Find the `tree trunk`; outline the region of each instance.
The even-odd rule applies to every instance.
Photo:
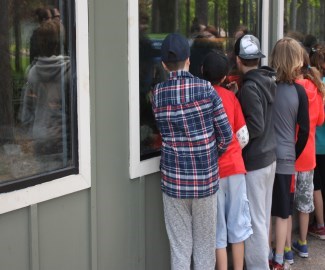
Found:
[[[208,23],[208,1],[206,0],[195,0],[195,15],[198,19],[199,23],[202,24],[207,25]]]
[[[240,4],[240,0],[228,0],[228,30],[229,36],[233,36],[234,32],[235,34],[236,29],[240,24],[240,9],[241,5]]]
[[[320,1],[320,17],[319,15],[320,21],[319,25],[320,29],[320,33],[319,40],[325,40],[325,26],[324,28],[325,22],[325,1]]]
[[[175,30],[173,31],[179,32],[180,28],[179,23],[179,0],[173,0],[175,1],[174,6],[174,12],[175,16],[174,27]]]
[[[190,0],[186,0],[186,35],[189,36],[190,34],[190,23],[191,25],[190,18]]]
[[[258,35],[257,30],[258,32],[258,19],[257,14],[258,10],[258,4],[256,0],[255,2],[257,7],[256,8],[257,10],[254,10],[253,5],[253,1],[249,1],[249,7],[248,20],[248,24],[247,26],[250,31],[256,35]]]
[[[9,20],[8,7],[9,5],[8,0],[2,0],[0,3],[0,67],[0,72],[1,76],[0,85],[0,145],[13,141],[13,128],[12,105],[12,87],[10,59],[9,44]]]
[[[23,72],[22,71],[21,58],[20,52],[21,48],[21,34],[20,15],[20,0],[15,0],[14,3],[14,9],[13,7],[14,17],[13,21],[14,27],[15,47],[15,71],[19,73]]]
[[[295,31],[296,29],[297,13],[297,0],[292,0],[290,7],[290,23],[288,31],[290,28],[290,30]]]
[[[296,22],[296,30],[304,34],[308,34],[308,24],[310,23],[310,19],[308,9],[309,11],[309,6],[307,2],[307,0],[302,0],[302,1],[298,9],[297,10],[297,17],[300,18],[302,18],[297,21]]]
[[[243,11],[242,20],[244,25],[248,25],[248,15],[249,9],[248,11],[249,6],[248,5],[247,0],[244,0],[243,3],[242,8],[243,6]]]
[[[164,19],[162,20],[160,20],[160,28],[159,26],[160,32],[167,33],[175,32],[175,16],[176,18],[175,9],[175,0],[165,0],[163,1],[158,1],[158,5],[160,17]]]
[[[158,5],[158,0],[153,0],[152,3],[152,11],[151,9],[152,15],[151,13],[152,19],[152,27],[151,31],[154,33],[159,33],[160,29],[159,30],[159,25],[160,17]]]
[[[218,2],[220,1],[216,0],[214,2],[214,24],[217,29],[218,29],[218,33],[220,37],[220,30],[221,32],[220,25],[220,21],[219,8],[219,4]]]

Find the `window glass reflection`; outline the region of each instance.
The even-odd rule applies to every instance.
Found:
[[[296,39],[304,45],[308,52],[314,47],[318,44],[324,43],[325,39],[325,27],[324,29],[325,21],[325,0],[321,0],[309,1],[285,0],[284,3],[285,10],[284,15],[284,35]]]
[[[73,124],[76,120],[75,109],[73,101],[74,96],[72,79],[73,67],[71,60],[71,28],[69,24],[71,12],[71,7],[67,1],[0,1],[0,11],[2,18],[0,22],[0,62],[3,63],[0,74],[1,78],[0,82],[2,119],[0,125],[0,160],[0,185],[19,180],[54,173],[62,170],[76,167],[77,162],[75,153],[76,131]]]
[[[160,53],[160,47],[164,38],[168,33],[175,32],[179,32],[186,36],[191,46],[190,71],[193,75],[201,77],[201,63],[205,55],[212,50],[222,50],[227,54],[231,62],[232,69],[229,77],[229,81],[240,79],[236,71],[235,59],[232,52],[235,39],[246,33],[252,33],[259,38],[259,19],[260,1],[256,0],[182,0],[139,0],[139,75],[140,107],[140,159],[143,160],[160,155],[161,138],[155,124],[150,101],[150,91],[156,83],[166,79],[167,75],[161,64]]]

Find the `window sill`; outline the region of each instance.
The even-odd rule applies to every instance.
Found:
[[[65,177],[41,184],[23,189],[11,192],[0,194],[0,214],[1,214],[15,210],[45,201],[69,194],[89,188],[90,188],[90,181],[86,179],[81,175],[72,175]]]

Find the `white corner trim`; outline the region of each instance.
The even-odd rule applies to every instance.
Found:
[[[277,19],[278,17],[277,24],[277,40],[283,38],[284,32],[284,0],[278,0],[277,13]]]
[[[79,175],[71,175],[33,186],[23,189],[0,194],[0,214],[8,212],[35,204],[89,188],[91,185],[91,163],[90,140],[90,107],[89,84],[89,62],[88,39],[88,4],[87,0],[75,1],[76,9],[76,48],[77,70],[77,87],[78,91],[77,95],[78,101],[78,129],[79,157]]]
[[[264,65],[268,65],[269,51],[269,26],[269,14],[270,4],[269,0],[263,0],[262,3],[262,11],[261,18],[264,18],[262,19],[261,34],[261,46],[263,54],[267,57],[261,59],[261,64]]]
[[[131,179],[150,174],[159,171],[159,167],[160,157],[152,158],[144,161],[140,161],[140,132],[139,99],[139,50],[138,17],[138,1],[130,0],[128,2],[128,60],[129,94],[129,143],[130,147],[129,158],[129,175]]]

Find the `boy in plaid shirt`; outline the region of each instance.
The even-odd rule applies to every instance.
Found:
[[[163,67],[170,73],[167,81],[157,84],[153,91],[152,105],[157,125],[162,136],[161,159],[160,166],[162,178],[161,185],[163,196],[165,222],[171,250],[171,269],[190,269],[192,255],[193,255],[194,269],[211,270],[215,267],[216,208],[216,193],[219,183],[218,157],[225,152],[232,139],[232,131],[226,114],[220,98],[209,82],[198,78],[189,73],[189,63],[190,50],[188,42],[183,36],[175,33],[168,35],[163,42],[161,51]]]

